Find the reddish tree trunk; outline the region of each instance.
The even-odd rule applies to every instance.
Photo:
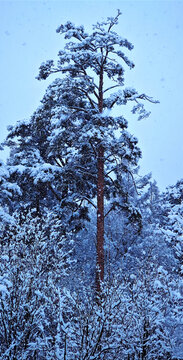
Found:
[[[104,278],[104,149],[102,145],[102,143],[99,147],[98,151],[97,168],[97,201],[97,257],[96,280],[96,288],[98,299],[100,298],[101,294],[101,283],[103,282]],[[99,112],[102,113],[103,109],[103,66],[102,64],[101,68],[99,80],[99,100],[98,104]]]
[[[100,146],[98,153],[98,173],[97,194],[97,259],[96,280],[96,285],[97,295],[100,296],[101,290],[101,282],[103,282],[104,278],[104,150],[102,146]]]

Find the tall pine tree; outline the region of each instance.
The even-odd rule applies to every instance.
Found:
[[[113,31],[114,26],[118,24],[119,10],[117,16],[108,18],[106,22],[94,24],[92,34],[86,33],[83,26],[76,26],[70,22],[60,26],[56,32],[64,36],[66,43],[64,49],[59,51],[57,65],[51,60],[41,64],[38,79],[45,79],[52,74],[59,74],[60,78],[56,79],[48,88],[39,108],[34,114],[29,123],[22,123],[11,129],[8,137],[11,145],[13,137],[18,136],[19,142],[18,147],[14,142],[11,164],[23,163],[26,174],[31,178],[37,192],[40,184],[44,184],[44,189],[58,201],[61,210],[63,222],[65,221],[68,230],[70,225],[72,230],[77,230],[81,228],[81,219],[89,219],[88,212],[89,206],[95,207],[97,214],[97,244],[96,283],[97,293],[101,292],[101,283],[104,279],[104,220],[105,216],[104,207],[104,199],[108,201],[108,208],[107,213],[119,206],[131,209],[126,192],[126,179],[132,176],[133,170],[136,166],[141,153],[137,145],[137,140],[127,130],[127,121],[123,116],[113,117],[112,110],[115,105],[125,105],[132,100],[135,104],[132,108],[132,113],[139,113],[139,119],[148,116],[140,100],[154,101],[144,94],[139,94],[134,88],[124,88],[117,91],[115,90],[124,86],[124,69],[123,64],[131,69],[135,66],[128,58],[122,50],[132,51],[133,46],[127,39],[123,38]],[[26,142],[24,138],[25,128],[28,133]]]

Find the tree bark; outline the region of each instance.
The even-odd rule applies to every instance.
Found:
[[[97,194],[97,260],[96,279],[96,288],[97,294],[100,298],[101,290],[101,282],[103,282],[104,278],[104,149],[101,145],[98,152],[98,161],[97,165],[98,169],[98,173]]]
[[[101,285],[104,279],[104,148],[101,143],[98,150],[97,169],[98,174],[97,175],[97,257],[96,280],[96,286],[97,296],[99,300],[101,296]],[[99,101],[98,105],[99,111],[101,114],[103,110],[103,66],[102,64],[101,68],[99,80]]]

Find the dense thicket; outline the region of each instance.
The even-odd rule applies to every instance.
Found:
[[[135,101],[132,111],[142,118],[148,115],[140,101],[152,99],[130,88],[124,88],[124,62],[130,69],[135,66],[119,48],[124,48],[128,51],[133,48],[132,44],[112,30],[117,23],[120,12],[116,17],[95,25],[91,34],[87,34],[82,26],[77,27],[70,22],[57,28],[57,32],[64,35],[67,42],[64,50],[59,51],[57,66],[51,60],[41,65],[38,79],[44,79],[54,72],[61,75],[48,87],[39,107],[29,121],[23,121],[10,128],[6,143],[11,149],[7,164],[0,163],[0,219],[1,223],[0,238],[1,253],[0,270],[0,358],[8,360],[22,359],[103,360],[157,360],[183,359],[182,324],[183,268],[182,213],[183,186],[181,180],[161,195],[150,175],[142,177],[138,175],[137,161],[141,155],[136,139],[127,131],[128,123],[123,116],[113,116],[112,108],[116,105],[127,105]],[[96,285],[100,294],[100,301],[96,300]],[[120,91],[113,93],[115,87],[123,87]]]

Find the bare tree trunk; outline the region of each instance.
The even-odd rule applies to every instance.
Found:
[[[103,282],[104,278],[104,150],[102,146],[100,146],[98,153],[98,173],[97,194],[97,259],[96,280],[96,286],[97,294],[100,298],[101,288],[101,282]]]
[[[104,149],[101,143],[98,150],[97,169],[98,174],[97,175],[97,258],[96,281],[96,289],[98,298],[100,298],[101,294],[101,283],[103,282],[104,278]],[[101,114],[103,110],[103,66],[101,66],[101,69],[99,81],[99,101],[98,105],[99,111]]]

